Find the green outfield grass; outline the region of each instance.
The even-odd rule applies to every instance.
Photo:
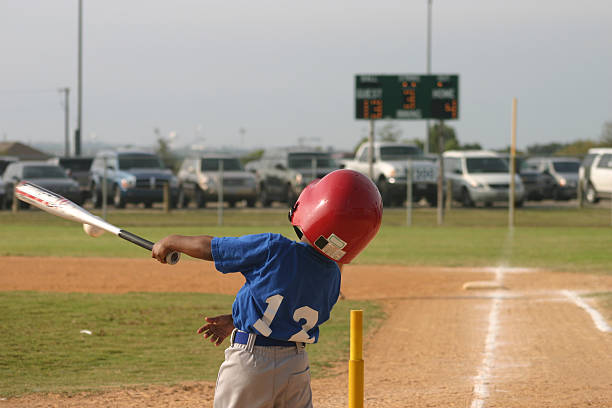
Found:
[[[141,384],[167,384],[196,380],[214,381],[218,367],[223,358],[223,347],[216,348],[195,334],[205,315],[223,313],[230,309],[233,296],[206,294],[161,294],[157,293],[103,294],[74,294],[19,292],[0,292],[0,396],[5,397],[34,392],[75,392]],[[508,215],[506,209],[454,209],[446,214],[444,226],[436,226],[436,209],[420,208],[413,212],[412,227],[406,227],[406,212],[401,209],[385,210],[382,227],[374,241],[355,261],[361,264],[389,264],[439,266],[491,266],[500,265],[544,268],[561,271],[612,274],[612,229],[610,225],[610,210],[602,208],[524,209],[517,210],[515,227],[511,233],[507,226]],[[34,210],[17,213],[0,212],[0,255],[37,256],[118,257],[149,258],[144,250],[108,234],[94,239],[85,235],[80,225]],[[167,215],[160,210],[139,210],[109,211],[108,220],[116,225],[154,241],[170,233],[224,235],[232,236],[269,231],[295,238],[284,210],[229,210],[224,213],[224,226],[219,226],[216,209],[177,211]],[[335,308],[331,320],[321,327],[321,343],[308,347],[314,376],[321,376],[336,361],[346,361],[348,352],[348,318],[350,309],[361,308],[365,310],[366,331],[373,331],[383,317],[380,305],[374,302],[341,301]],[[594,294],[608,319],[612,319],[612,293]],[[92,335],[78,333],[83,329],[92,330]]]
[[[367,249],[355,260],[358,264],[391,264],[441,266],[485,266],[500,265],[550,268],[556,270],[595,273],[612,273],[612,228],[610,224],[610,211],[604,208],[525,209],[516,211],[516,225],[511,235],[507,226],[508,218],[506,209],[453,209],[446,216],[444,226],[437,226],[435,209],[419,209],[413,211],[413,225],[406,227],[406,212],[400,209],[386,210],[380,232]],[[0,255],[49,256],[147,257],[143,250],[108,234],[94,239],[85,235],[79,225],[36,210],[22,211],[16,215],[6,212],[0,213]],[[170,233],[224,235],[232,236],[269,231],[281,233],[293,239],[294,234],[286,219],[285,210],[227,210],[224,215],[224,226],[218,226],[217,210],[209,209],[202,211],[176,211],[167,215],[159,210],[140,211],[134,210],[109,212],[108,220],[121,227],[154,241]]]
[[[170,384],[186,381],[215,381],[218,368],[224,357],[223,351],[229,342],[216,347],[195,332],[204,321],[203,316],[225,313],[230,310],[233,297],[226,295],[184,293],[132,293],[119,295],[107,294],[77,294],[22,292],[0,292],[0,346],[0,397],[8,397],[34,392],[75,392],[141,384]],[[348,359],[348,322],[350,309],[363,309],[365,330],[372,330],[384,316],[379,306],[371,302],[341,301],[334,308],[331,320],[321,327],[320,342],[307,347],[314,377],[322,375],[333,362]],[[92,334],[81,334],[80,330],[90,330]]]

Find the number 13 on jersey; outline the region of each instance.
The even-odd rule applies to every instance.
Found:
[[[288,341],[303,342],[310,343],[314,342],[314,337],[310,337],[307,332],[309,330],[315,326],[318,320],[318,311],[315,310],[307,306],[303,306],[295,310],[293,314],[293,318],[296,323],[303,319],[305,320],[301,330],[290,337]],[[284,298],[279,293],[266,299],[267,306],[262,318],[258,319],[253,325],[261,334],[269,338],[272,332],[270,326],[275,317]]]

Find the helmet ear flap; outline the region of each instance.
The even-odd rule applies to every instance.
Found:
[[[291,223],[298,238],[299,239],[301,240],[303,236],[303,232],[299,226],[293,225],[292,220],[293,222],[293,217],[297,208],[300,202],[296,201],[296,203],[289,209],[288,216],[289,222]]]
[[[299,227],[294,225],[293,227],[296,234],[298,238],[299,239],[301,240],[303,236],[303,232],[302,231]]]
[[[296,202],[289,210],[288,215],[288,219],[290,223],[292,222],[293,218],[293,216],[299,204],[299,203],[297,200]]]

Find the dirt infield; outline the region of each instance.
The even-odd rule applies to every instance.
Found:
[[[604,318],[597,321],[597,305],[588,300],[581,306],[572,297],[575,293],[612,291],[612,277],[502,268],[421,268],[390,266],[346,266],[341,289],[348,299],[377,299],[383,302],[388,318],[379,331],[364,343],[366,407],[612,407],[612,332],[607,331],[612,323]],[[147,260],[3,257],[0,275],[0,290],[24,290],[121,293],[131,291],[198,292],[234,294],[242,284],[241,276],[224,276],[215,271],[209,263],[187,260],[171,268]],[[0,401],[0,407],[97,407],[101,406],[154,407],[181,407],[212,406],[214,383],[201,382],[169,387],[151,386],[109,391],[93,395],[77,395],[69,398],[56,395],[34,395]],[[315,407],[347,407],[347,363],[337,367],[337,375],[312,381]],[[504,289],[490,290],[465,290],[463,284],[471,281],[496,281]]]

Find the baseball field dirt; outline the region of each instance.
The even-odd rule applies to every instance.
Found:
[[[365,407],[556,407],[612,407],[612,324],[592,298],[577,296],[586,293],[612,291],[612,276],[560,273],[552,271],[503,268],[429,268],[398,266],[349,266],[343,272],[342,290],[347,299],[376,299],[383,304],[388,317],[377,332],[364,340],[365,380]],[[211,292],[234,294],[242,284],[241,276],[224,276],[215,271],[211,264],[186,259],[172,268],[148,260],[2,257],[1,291],[19,290],[122,293],[132,291],[167,292]],[[215,383],[197,382],[170,387],[146,386],[71,396],[33,394],[0,401],[0,407],[211,407]],[[336,366],[336,375],[312,381],[314,404],[318,407],[348,407],[347,386],[348,362]],[[466,282],[495,282],[475,289],[463,289]]]

